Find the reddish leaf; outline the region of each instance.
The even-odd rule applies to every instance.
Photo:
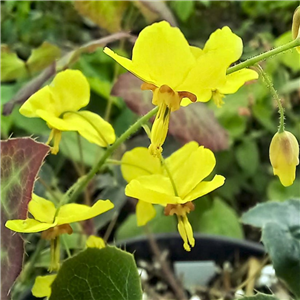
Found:
[[[177,140],[183,144],[193,140],[213,151],[223,150],[228,148],[228,134],[220,125],[215,118],[213,113],[204,103],[194,103],[186,107],[183,107],[171,114],[169,129],[169,133],[174,136]],[[140,88],[142,81],[129,73],[126,73],[121,75],[111,91],[114,96],[122,97],[130,109],[139,115],[143,115],[153,108],[151,101],[152,97],[152,92],[148,91],[142,91]]]
[[[1,232],[1,275],[2,279],[1,284],[1,300],[10,299],[9,292],[15,280],[21,271],[24,248],[24,242],[20,235],[13,232],[5,227],[5,222],[10,219],[24,219],[27,217],[28,203],[30,201],[36,176],[41,166],[43,161],[49,150],[49,147],[30,138],[17,138],[1,141]]]

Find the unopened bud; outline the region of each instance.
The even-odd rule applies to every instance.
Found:
[[[271,164],[273,168],[273,173],[278,176],[283,186],[288,186],[292,185],[295,179],[296,167],[299,163],[299,146],[297,140],[293,134],[287,131],[280,133],[276,133],[273,138],[270,145],[269,153]]]
[[[293,39],[300,39],[300,6],[298,6],[298,7],[295,11],[293,16],[292,31],[292,35]],[[300,46],[295,48],[297,49],[297,50],[300,54]]]

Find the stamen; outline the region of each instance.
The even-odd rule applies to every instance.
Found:
[[[143,83],[141,86],[141,90],[149,90],[153,91],[158,88],[153,84],[147,83]]]
[[[182,101],[183,98],[188,98],[190,101],[195,102],[197,101],[197,99],[196,95],[195,95],[192,93],[185,91],[182,91],[178,92],[178,94]]]

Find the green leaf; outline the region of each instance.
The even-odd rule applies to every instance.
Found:
[[[300,198],[300,188],[299,190],[300,183],[300,179],[296,179],[292,185],[287,187],[285,187],[281,184],[279,178],[275,178],[269,182],[267,189],[267,196],[269,200],[276,201],[284,201],[291,198]]]
[[[11,52],[7,46],[5,45],[1,45],[1,82],[5,82],[14,80],[17,78],[25,77],[27,75],[27,71],[25,66],[25,62],[19,58],[18,57],[15,53]]]
[[[193,225],[195,231],[203,233],[220,235],[243,239],[243,232],[242,227],[239,221],[239,219],[236,213],[232,208],[219,198],[215,198],[210,209],[206,210],[201,216],[199,216],[198,224]]]
[[[237,146],[236,151],[236,156],[238,164],[242,169],[244,173],[250,176],[254,175],[256,173],[259,163],[259,153],[257,145],[253,140],[248,139],[244,139],[241,144]]]
[[[245,300],[279,300],[278,298],[272,295],[262,294],[263,293],[259,293],[254,296],[247,297],[237,298],[240,300],[240,299]]]
[[[299,54],[295,48],[288,51],[286,51],[283,55],[279,55],[278,58],[283,64],[290,68],[294,72],[298,72],[300,69],[300,64],[295,62],[299,62]],[[275,47],[278,47],[284,45],[289,42],[292,41],[292,35],[291,31],[289,31],[279,36],[275,41]]]
[[[24,242],[20,235],[13,232],[4,226],[7,220],[16,219],[26,219],[28,207],[28,203],[31,198],[35,179],[45,157],[49,151],[49,147],[43,144],[37,142],[30,138],[17,138],[4,141],[1,141],[1,207],[2,211],[1,216],[1,263],[2,271],[5,277],[2,277],[1,288],[1,300],[9,299],[9,292],[16,278],[20,273],[22,265],[24,248]]]
[[[300,201],[298,201],[297,216],[294,213],[294,218],[296,217],[298,221],[295,227],[290,227],[287,229],[284,224],[281,224],[277,222],[271,222],[266,224],[263,229],[262,236],[262,240],[266,249],[270,256],[277,276],[284,280],[287,284],[293,293],[298,297],[300,297],[300,287],[299,283],[300,273],[300,213]]]
[[[79,13],[83,16],[88,18],[101,27],[111,32],[116,32],[121,30],[121,23],[123,15],[129,4],[127,1],[74,1],[74,6]]]
[[[171,4],[180,20],[184,22],[187,21],[193,12],[195,3],[195,1],[172,1]]]
[[[142,293],[140,279],[135,263],[133,255],[114,247],[108,246],[102,249],[89,248],[64,262],[55,279],[52,285],[52,292],[49,300],[63,299],[66,300],[105,300],[109,299],[138,300],[142,300]]]
[[[43,42],[41,46],[35,49],[33,49],[31,54],[29,58],[26,63],[27,66],[31,74],[42,70],[48,66],[54,61],[61,56],[61,51],[58,47],[47,42]]]
[[[164,208],[160,206],[155,206],[156,214],[155,218],[148,223],[149,229],[150,227],[151,232],[156,233],[161,233],[176,232],[177,220],[172,216],[165,216],[163,213]],[[144,227],[138,227],[137,224],[136,214],[132,214],[126,219],[118,229],[116,233],[116,239],[119,240],[126,239],[137,236],[141,235],[145,235]]]
[[[270,222],[275,223],[279,223],[283,226],[288,230],[295,228],[300,227],[300,221],[299,217],[300,209],[300,200],[293,199],[283,202],[270,202],[258,204],[247,212],[243,214],[242,218],[242,222],[246,224],[261,228],[264,228],[265,225]]]
[[[4,82],[14,80],[21,78],[26,77],[36,72],[43,70],[59,57],[61,52],[59,48],[45,41],[39,48],[33,49],[31,54],[26,62],[22,60],[14,53],[10,51],[6,45],[1,45],[1,81]]]
[[[300,200],[292,199],[282,203],[278,202],[271,202],[259,204],[244,214],[242,218],[243,223],[262,228],[262,240],[272,260],[277,276],[284,280],[296,296],[300,298],[300,287],[299,283],[300,273],[300,217]]]
[[[60,152],[66,156],[66,157],[75,161],[81,164],[81,160],[78,139],[77,132],[62,132],[62,140],[60,144]],[[102,155],[104,150],[97,145],[90,143],[85,139],[80,136],[79,137],[82,149],[83,155],[83,161],[85,165],[92,167],[96,162],[98,158]]]

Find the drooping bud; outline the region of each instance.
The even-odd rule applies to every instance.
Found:
[[[300,40],[300,6],[298,6],[298,7],[295,11],[293,17],[292,29],[292,33],[293,39],[299,38]],[[297,50],[300,54],[300,46],[295,48],[297,49]]]
[[[273,173],[278,176],[283,186],[288,186],[292,185],[295,179],[296,167],[299,163],[299,146],[297,140],[293,134],[287,131],[279,133],[278,131],[274,136],[270,145],[269,153],[271,164],[273,168]]]

